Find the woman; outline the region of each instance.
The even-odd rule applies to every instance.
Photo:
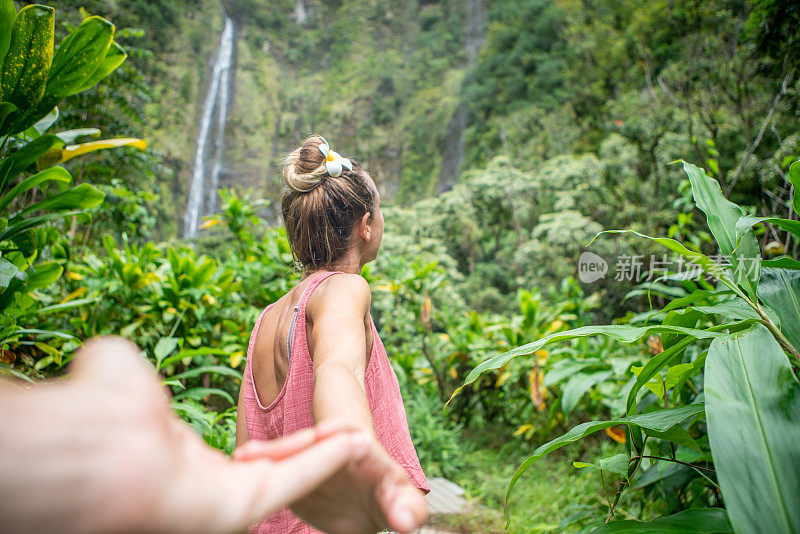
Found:
[[[340,156],[320,136],[311,136],[284,159],[282,212],[292,252],[307,274],[296,287],[262,312],[251,334],[246,370],[240,394],[237,447],[249,439],[270,440],[325,421],[345,420],[347,425],[367,432],[371,443],[367,456],[336,474],[328,483],[305,499],[269,517],[250,530],[258,533],[319,532],[299,519],[320,515],[320,508],[340,519],[326,524],[327,531],[344,533],[373,532],[388,527],[406,532],[418,524],[428,512],[421,494],[430,491],[410,437],[398,383],[370,314],[371,293],[368,284],[359,274],[363,265],[376,259],[383,235],[383,216],[380,209],[380,196],[370,175],[358,164]],[[405,503],[397,513],[384,513],[399,502]]]

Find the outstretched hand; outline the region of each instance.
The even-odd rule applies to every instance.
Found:
[[[411,532],[425,522],[428,514],[428,507],[422,493],[410,480],[403,469],[390,457],[379,443],[372,440],[366,453],[359,459],[349,464],[306,496],[294,502],[290,507],[294,513],[313,526],[331,534],[371,534],[388,528],[401,533]],[[234,458],[239,457],[235,451]]]
[[[368,438],[332,422],[270,442],[252,442],[260,458],[238,463],[209,447],[171,412],[165,391],[134,345],[118,337],[90,340],[76,358],[71,378],[58,383],[23,389],[0,380],[0,408],[4,418],[0,430],[0,515],[5,530],[35,532],[231,532],[244,530],[248,525],[304,496],[319,484],[361,457],[370,458]],[[305,516],[312,523],[325,520],[320,509]]]

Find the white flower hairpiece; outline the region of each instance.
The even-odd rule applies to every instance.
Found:
[[[327,142],[323,137],[323,143],[319,145],[319,150],[325,157],[325,164],[328,174],[332,177],[337,177],[341,175],[343,166],[347,168],[347,169],[352,171],[353,167],[351,161],[347,158],[342,157],[341,155],[331,149]]]

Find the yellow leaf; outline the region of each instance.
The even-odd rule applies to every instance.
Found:
[[[420,313],[420,321],[426,328],[430,329],[431,308],[432,308],[431,300],[428,294],[427,290],[425,290],[423,304],[422,302]]]
[[[214,226],[219,224],[220,220],[215,217],[213,217],[206,220],[201,224],[198,227],[199,230],[206,229]]]
[[[533,428],[531,424],[527,424],[520,426],[513,434],[513,436],[518,436],[532,429]]]
[[[399,288],[399,286],[395,284],[384,284],[376,286],[376,289],[379,290],[389,291],[393,293],[396,292]]]
[[[547,332],[553,332],[557,331],[563,327],[565,323],[561,320],[557,319],[551,323],[549,328],[548,328]]]
[[[74,280],[78,281],[83,279],[85,277],[81,274],[73,271],[69,271],[67,276],[69,280]]]
[[[495,387],[500,387],[510,378],[511,374],[511,373],[507,371],[502,373],[498,376],[498,377],[495,384]]]
[[[244,354],[243,351],[236,351],[230,355],[230,367],[235,368],[239,366],[243,359]]]
[[[534,367],[529,374],[529,379],[531,392],[530,394],[532,402],[538,411],[542,411],[545,409],[546,405],[544,401],[544,391],[542,388],[543,374],[542,370],[537,367]]]
[[[128,146],[144,150],[146,149],[146,142],[140,139],[130,138],[121,138],[119,139],[112,139],[93,141],[75,145],[69,145],[62,149],[60,156],[56,161],[40,161],[40,165],[45,164],[49,165],[63,163],[79,156],[99,150]]]
[[[88,292],[88,287],[80,287],[66,296],[65,298],[60,301],[60,303],[64,303],[83,296]]]
[[[450,339],[448,334],[444,333],[440,333],[439,332],[438,337],[441,341],[447,341]]]
[[[626,443],[626,436],[625,431],[617,427],[611,427],[605,429],[606,434],[615,441],[619,443]]]
[[[549,354],[548,350],[540,349],[534,352],[534,356],[536,357],[536,361],[537,365],[542,366],[546,363]]]
[[[450,376],[454,379],[457,379],[458,376],[457,373],[455,366],[451,366],[453,367],[450,367],[449,372]]]
[[[57,357],[61,355],[61,352],[55,348],[41,342],[35,342],[35,346],[44,352],[48,355],[53,357]]]
[[[142,277],[139,280],[136,284],[136,289],[141,289],[153,282],[160,280],[158,274],[150,272],[146,274]]]

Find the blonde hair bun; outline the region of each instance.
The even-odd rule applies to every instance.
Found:
[[[286,186],[292,190],[301,193],[309,192],[319,185],[324,179],[326,174],[325,159],[318,147],[324,142],[322,137],[314,135],[305,139],[300,147],[294,150],[283,159],[283,179]]]

